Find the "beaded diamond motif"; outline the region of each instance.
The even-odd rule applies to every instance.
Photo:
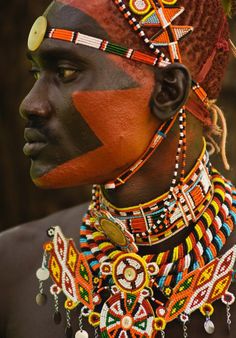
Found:
[[[78,252],[72,239],[66,239],[61,230],[57,225],[54,229],[54,235],[53,240],[47,251],[50,256],[48,266],[52,278],[57,286],[67,297],[67,308],[74,308],[79,302],[91,309],[94,309],[91,291],[93,289],[92,274],[86,259],[82,253]]]
[[[236,245],[223,255],[221,259],[217,258],[205,266],[201,269],[198,269],[192,272],[188,275],[176,285],[166,307],[168,311],[164,319],[168,322],[177,318],[180,313],[184,312],[189,315],[194,311],[200,308],[204,303],[212,303],[223,296],[226,292],[232,280],[233,268],[236,258]]]

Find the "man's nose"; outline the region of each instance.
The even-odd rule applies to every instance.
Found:
[[[49,99],[48,92],[48,88],[44,83],[43,85],[43,80],[39,79],[41,80],[36,81],[36,82],[31,90],[22,102],[19,109],[20,114],[22,118],[28,120],[33,117],[49,118],[51,114],[52,110],[52,108]]]

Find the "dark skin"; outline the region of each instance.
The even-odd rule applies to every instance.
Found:
[[[76,109],[71,98],[74,92],[103,91],[110,96],[110,89],[119,90],[137,89],[141,84],[128,73],[123,72],[118,59],[113,60],[103,53],[84,47],[79,48],[68,43],[45,40],[38,51],[30,54],[37,80],[35,86],[21,105],[21,114],[26,120],[27,126],[38,131],[47,138],[47,146],[37,155],[30,155],[32,163],[31,172],[33,179],[39,178],[41,174],[46,174],[71,159],[78,158],[78,163],[83,160],[83,154],[90,156],[91,149],[99,150],[103,143],[87,120]],[[57,326],[52,321],[53,310],[51,297],[47,291],[50,300],[44,308],[38,307],[34,301],[38,286],[35,273],[42,261],[42,244],[47,240],[46,231],[51,225],[57,224],[61,226],[66,236],[74,238],[79,248],[79,224],[87,208],[87,204],[75,208],[60,212],[45,219],[26,224],[1,235],[0,240],[1,269],[0,316],[0,338],[59,338],[64,337],[65,315],[61,325]],[[178,128],[176,124],[166,140],[148,162],[126,185],[113,192],[106,193],[109,199],[118,206],[126,206],[147,201],[168,190],[173,169],[178,135]],[[169,90],[165,90],[170,74],[161,73],[157,70],[155,76],[150,75],[152,86],[152,94],[149,98],[151,103],[149,122],[145,127],[149,140],[161,122],[160,118],[163,111],[167,109],[174,114],[176,107],[183,102],[188,90],[188,72],[178,66],[169,70],[174,78],[173,90],[177,96],[168,96]],[[83,13],[76,11],[71,22],[64,16],[58,15],[63,8],[55,6],[50,9],[48,16],[50,24],[72,29],[85,29],[84,33],[89,34],[96,29],[100,37],[106,38],[108,34],[91,22],[87,27],[83,26],[83,19],[87,22],[88,18]],[[188,141],[187,172],[191,169],[198,157],[202,147],[202,127],[195,118],[188,116]],[[138,157],[127,152],[126,160],[122,161],[122,156],[97,178],[99,183],[105,182],[133,162]],[[225,307],[218,301],[215,306],[215,312],[212,318],[216,326],[216,333],[211,337],[218,338],[226,337]],[[192,315],[188,333],[190,338],[208,337],[203,328],[204,318],[197,312]],[[181,325],[176,321],[166,328],[166,337],[183,337]],[[172,239],[150,249],[156,252],[170,247],[184,238],[186,234],[182,233]],[[94,337],[93,329],[84,321],[84,327],[89,333],[89,337]],[[134,134],[127,132],[127,144],[138,141],[132,138]],[[224,251],[230,248],[235,242],[235,238],[231,236]],[[78,330],[78,321],[74,312],[73,327]],[[233,320],[230,338],[234,336],[236,324]],[[236,317],[236,306],[232,306],[232,318]],[[59,48],[63,53],[63,61],[57,52]],[[139,151],[144,150],[147,144],[138,147]],[[129,117],[133,118],[131,110]],[[92,178],[88,176],[85,181]],[[93,156],[88,160],[93,161]],[[45,290],[49,289],[45,284]]]

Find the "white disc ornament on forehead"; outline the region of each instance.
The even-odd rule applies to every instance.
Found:
[[[36,51],[40,46],[44,39],[46,31],[47,31],[47,21],[46,17],[42,16],[40,16],[34,23],[30,31],[28,39],[28,49],[33,52],[34,51]]]

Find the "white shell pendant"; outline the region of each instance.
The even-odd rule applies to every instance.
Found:
[[[89,337],[87,332],[85,330],[81,330],[79,331],[75,334],[75,338],[88,338]]]
[[[37,270],[36,274],[37,278],[41,281],[45,281],[50,277],[50,273],[48,269],[46,268],[41,268]]]
[[[213,322],[209,319],[207,319],[204,324],[205,331],[209,334],[213,334],[215,330],[215,326]]]

